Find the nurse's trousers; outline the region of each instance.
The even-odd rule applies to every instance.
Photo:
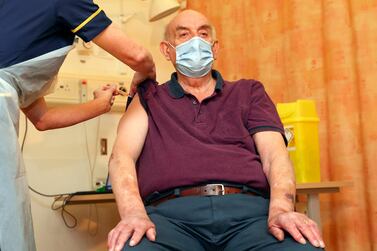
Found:
[[[149,206],[146,208],[149,216],[156,227],[156,242],[151,242],[144,237],[137,246],[130,247],[127,242],[122,251],[143,251],[241,251],[319,251],[324,249],[313,247],[308,241],[305,245],[298,243],[287,233],[285,233],[285,239],[281,242],[274,238],[268,231],[267,224],[269,200],[259,196],[252,196],[244,194],[231,194],[233,195],[215,196],[198,196],[182,197],[166,201],[156,206]]]
[[[0,251],[35,251],[35,245],[31,215],[30,200],[24,166],[18,141],[18,127],[19,117],[18,98],[17,93],[14,88],[0,78]]]

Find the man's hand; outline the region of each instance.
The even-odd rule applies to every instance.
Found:
[[[111,111],[110,110],[112,105],[113,105],[115,98],[116,95],[118,95],[117,86],[114,84],[107,84],[97,89],[93,92],[94,98],[94,99],[103,100],[103,104],[105,107],[105,112]]]
[[[300,213],[294,212],[283,212],[269,216],[268,223],[269,232],[276,238],[281,242],[284,238],[284,231],[286,231],[298,242],[302,244],[306,244],[305,237],[308,239],[313,246],[318,247],[324,248],[325,246],[319,230],[317,225],[314,221],[310,219],[305,215]]]
[[[156,77],[155,73],[147,75],[144,74],[139,72],[135,72],[131,83],[129,95],[132,97],[134,96],[137,90],[137,86],[142,82],[147,79],[151,79],[155,80],[156,78]]]
[[[127,215],[127,217],[121,220],[115,228],[111,230],[108,236],[108,245],[109,251],[120,251],[123,247],[129,238],[130,240],[129,245],[133,246],[137,245],[145,234],[149,241],[155,241],[156,236],[155,225],[151,221],[149,217],[144,213],[140,213],[138,214],[133,214]]]

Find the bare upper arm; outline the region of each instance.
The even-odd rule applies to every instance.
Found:
[[[146,112],[142,106],[139,99],[138,95],[136,95],[133,100],[126,112],[122,117],[119,123],[118,128],[117,135],[113,150],[113,154],[118,156],[124,154],[136,161],[140,154],[144,144],[148,129],[148,117]]]
[[[263,169],[267,177],[269,174],[271,164],[274,160],[279,159],[283,159],[289,161],[288,152],[285,145],[284,140],[280,132],[270,131],[261,131],[263,132],[258,132],[253,135],[253,138],[262,161]]]

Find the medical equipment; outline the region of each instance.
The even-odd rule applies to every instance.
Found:
[[[122,96],[127,96],[128,94],[127,89],[124,87],[119,87],[118,93]]]

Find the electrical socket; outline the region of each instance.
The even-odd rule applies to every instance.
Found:
[[[78,80],[77,78],[68,78],[58,77],[58,81],[56,85],[55,84],[54,92],[46,96],[45,97],[47,103],[52,104],[75,104],[80,103],[79,88],[80,90]]]

